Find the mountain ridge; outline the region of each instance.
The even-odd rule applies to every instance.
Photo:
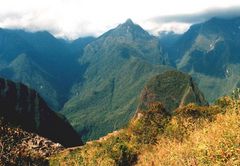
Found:
[[[217,98],[225,94],[229,94],[236,88],[240,78],[239,75],[240,74],[238,69],[240,65],[239,51],[240,40],[239,42],[240,30],[240,16],[235,18],[227,19],[217,18],[213,18],[205,22],[198,24],[192,25],[189,30],[180,37],[169,49],[169,57],[178,70],[189,73],[199,85],[200,89],[205,93],[208,101],[213,102]]]
[[[158,39],[153,37],[141,28],[142,35],[134,37],[135,29],[139,30],[139,26],[129,21],[126,22],[107,32],[87,45],[84,50],[84,54],[80,57],[79,62],[87,67],[83,75],[83,81],[71,89],[73,96],[64,106],[61,112],[66,116],[79,132],[83,131],[86,136],[94,139],[120,127],[127,123],[130,117],[133,116],[133,113],[137,104],[137,96],[143,85],[154,73],[160,73],[168,69],[169,67],[163,65],[164,54],[162,52],[160,48]],[[77,117],[83,120],[86,126],[83,126],[77,122]],[[125,108],[120,108],[123,103],[125,104]],[[122,120],[116,120],[120,115]],[[128,33],[124,33],[128,30],[128,26],[130,26]],[[86,117],[89,117],[90,120],[86,121]],[[147,40],[145,40],[145,35],[147,35]],[[123,92],[127,90],[127,94]],[[103,132],[100,130],[106,130]]]

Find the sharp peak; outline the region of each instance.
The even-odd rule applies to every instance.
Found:
[[[124,24],[128,24],[132,25],[133,24],[134,26],[134,21],[133,23],[132,19],[128,18],[125,22]]]
[[[101,36],[112,35],[118,36],[121,35],[126,36],[127,34],[131,34],[135,36],[136,38],[137,36],[140,37],[148,38],[153,37],[139,25],[134,23],[131,19],[127,19],[124,23],[119,24],[116,28],[110,30],[106,33],[105,33]]]
[[[128,19],[124,22],[118,25],[121,27],[125,27],[128,26],[133,27],[134,26],[138,26],[138,24],[135,24],[130,18]]]
[[[117,28],[121,28],[119,29],[124,28],[124,29],[127,28],[141,28],[142,30],[142,27],[140,25],[136,24],[129,18],[130,19],[128,19],[123,23],[119,24]]]
[[[120,26],[117,27],[122,28],[127,28],[125,27],[130,28],[138,28],[143,29],[141,26],[133,22],[132,19],[128,18],[130,19],[128,19],[124,22],[118,25]]]

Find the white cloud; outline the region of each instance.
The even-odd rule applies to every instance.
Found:
[[[240,3],[235,0],[203,0],[199,1],[187,0],[183,0],[179,1],[175,0],[102,0],[20,0],[0,0],[0,27],[7,28],[22,28],[34,31],[39,30],[47,30],[58,36],[64,36],[70,38],[75,38],[79,36],[94,35],[99,35],[109,29],[124,21],[128,18],[132,18],[134,22],[135,22],[154,33],[158,30],[169,30],[182,31],[187,28],[190,24],[174,22],[168,23],[154,22],[149,19],[161,16],[165,16],[183,14],[189,14],[202,11],[211,8],[236,6],[240,5]]]

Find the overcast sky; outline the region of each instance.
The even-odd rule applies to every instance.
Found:
[[[151,33],[155,34],[159,31],[166,30],[172,30],[178,33],[185,31],[192,23],[200,22],[218,15],[222,16],[226,15],[230,16],[232,15],[240,16],[240,0],[0,0],[0,27],[5,28],[19,28],[31,31],[46,30],[57,36],[72,39],[82,36],[94,35],[97,36],[130,18],[135,22]]]

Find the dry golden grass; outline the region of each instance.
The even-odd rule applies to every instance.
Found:
[[[61,153],[51,157],[50,161],[50,165],[58,165],[63,166],[67,165],[100,166],[130,166],[134,164],[144,166],[193,166],[210,165],[235,166],[240,165],[240,101],[231,99],[230,97],[223,97],[216,102],[216,105],[210,106],[199,106],[192,104],[179,108],[174,115],[170,117],[167,115],[163,116],[164,110],[158,103],[147,112],[143,112],[132,121],[128,127],[108,135],[97,141],[94,141],[79,148],[67,149]]]
[[[189,131],[189,136],[182,140],[170,137],[162,136],[158,141],[158,145],[147,148],[140,156],[137,165],[148,166],[150,165],[155,166],[179,166],[212,165],[230,165],[240,165],[240,109],[239,111],[240,102],[232,100],[228,98],[222,98],[221,100],[225,102],[224,107],[226,113],[221,114],[217,114],[212,122],[207,119],[201,122],[200,128],[195,126],[192,131]]]

